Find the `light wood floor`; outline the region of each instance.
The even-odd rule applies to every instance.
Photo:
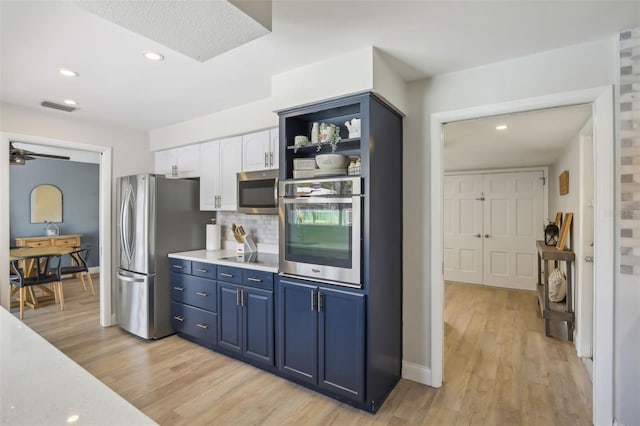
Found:
[[[569,343],[545,336],[534,293],[511,291],[459,284],[446,284],[446,324],[445,385],[439,390],[402,379],[376,415],[371,415],[320,395],[275,376],[173,336],[154,342],[141,341],[116,327],[100,328],[98,316],[98,297],[82,291],[78,280],[65,281],[65,312],[60,312],[57,304],[26,311],[24,322],[107,385],[160,424],[281,425],[354,425],[367,424],[412,425],[417,424],[440,425],[550,425],[591,424],[591,385],[586,372]]]

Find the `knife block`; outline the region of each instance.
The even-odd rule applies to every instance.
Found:
[[[246,235],[239,237],[243,239],[243,243],[237,243],[236,249],[236,253],[243,253],[241,254],[247,253],[256,252],[257,248],[255,243],[251,237],[250,235]]]

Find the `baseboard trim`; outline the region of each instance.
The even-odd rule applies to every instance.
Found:
[[[89,267],[89,273],[92,274],[99,274],[100,272],[100,266],[95,266],[93,267]]]
[[[430,386],[432,386],[431,373],[431,369],[422,365],[402,360],[402,377],[406,379],[410,380]]]

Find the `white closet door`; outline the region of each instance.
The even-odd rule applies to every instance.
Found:
[[[444,206],[443,210],[444,246],[444,280],[478,284],[483,284],[483,259],[482,252],[483,238],[481,238],[482,228],[482,203],[480,199],[482,195],[482,175],[446,175],[444,179]]]
[[[483,174],[484,204],[483,222],[484,260],[484,285],[531,290],[535,289],[537,265],[537,258],[535,241],[541,237],[543,228],[543,172],[521,172],[517,173]]]

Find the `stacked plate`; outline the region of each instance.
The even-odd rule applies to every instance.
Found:
[[[309,178],[314,177],[314,173],[317,169],[316,162],[314,158],[297,158],[293,160],[294,171],[293,169],[293,179]]]

